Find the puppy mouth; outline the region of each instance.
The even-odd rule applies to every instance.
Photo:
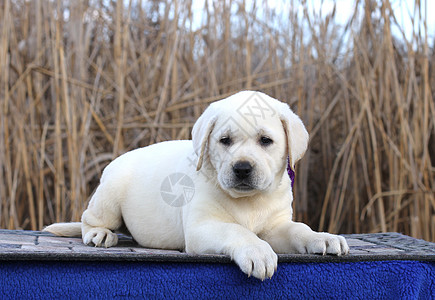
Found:
[[[241,182],[234,186],[234,189],[240,192],[249,192],[255,189],[251,184],[243,182]]]

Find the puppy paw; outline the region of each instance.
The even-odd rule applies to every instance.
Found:
[[[239,248],[234,251],[234,260],[243,272],[249,276],[253,276],[263,281],[266,278],[271,278],[277,268],[278,257],[269,244],[263,241],[260,242],[254,245],[243,246]]]
[[[97,247],[106,247],[106,248],[114,246],[118,243],[118,239],[117,234],[113,233],[110,229],[97,227],[91,229],[83,236],[83,240],[84,244],[88,245],[92,244],[96,246]]]
[[[295,243],[297,252],[302,253],[317,254],[321,254],[323,255],[328,254],[335,255],[339,256],[348,254],[349,248],[347,243],[344,237],[327,233],[310,232],[312,233],[302,236],[304,237],[299,237],[299,241]]]

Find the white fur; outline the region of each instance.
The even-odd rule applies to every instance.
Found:
[[[286,169],[288,155],[292,167],[303,155],[308,145],[308,134],[302,122],[287,105],[260,92],[244,91],[211,104],[195,124],[192,132],[193,140],[164,142],[129,152],[117,158],[107,166],[102,175],[101,182],[82,217],[81,229],[84,243],[107,247],[116,245],[117,237],[114,231],[125,225],[135,240],[144,247],[184,250],[193,254],[227,254],[237,263],[243,272],[263,280],[272,276],[277,267],[277,253],[312,253],[341,255],[348,253],[349,249],[344,237],[312,231],[307,225],[292,221],[292,194],[291,185]],[[163,201],[160,188],[164,179],[175,173],[184,173],[194,181],[194,195],[190,202],[180,207],[172,206]],[[233,168],[240,161],[248,162],[252,167],[251,175],[245,180],[249,188],[241,189],[236,187],[241,181],[235,176]],[[48,226],[45,230],[61,235],[76,233],[77,223],[69,229],[64,223]],[[265,136],[273,140],[272,144],[266,146],[258,141]],[[222,137],[231,137],[231,145],[224,145],[221,141]],[[257,110],[259,104],[267,107],[265,111]]]

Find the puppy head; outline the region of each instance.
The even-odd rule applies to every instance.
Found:
[[[197,170],[201,169],[205,160],[207,164],[206,172],[216,177],[220,187],[234,198],[250,196],[276,188],[280,182],[286,167],[287,155],[290,159],[291,168],[302,157],[307,147],[308,135],[302,122],[290,109],[287,105],[262,93],[249,91],[244,91],[211,104],[200,117],[193,127],[192,138],[195,151],[198,156]]]

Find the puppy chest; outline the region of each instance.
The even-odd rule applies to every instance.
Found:
[[[237,223],[254,233],[257,234],[264,230],[267,226],[267,224],[271,223],[272,219],[272,217],[269,211],[263,210],[264,211],[258,210],[260,211],[248,211],[244,213],[238,214],[235,219]]]

